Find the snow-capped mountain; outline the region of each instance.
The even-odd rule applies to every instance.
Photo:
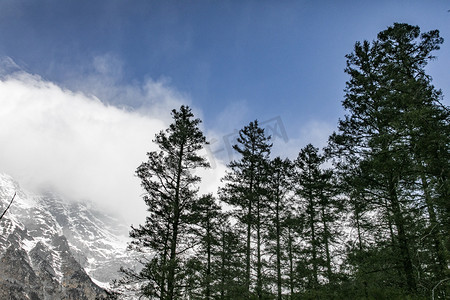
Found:
[[[100,299],[108,297],[105,289],[111,280],[119,277],[118,269],[122,266],[132,266],[134,260],[126,249],[128,228],[115,219],[102,213],[85,203],[68,203],[56,195],[49,193],[37,195],[25,191],[8,175],[0,174],[0,212],[4,211],[14,194],[16,194],[13,204],[0,222],[0,299]]]

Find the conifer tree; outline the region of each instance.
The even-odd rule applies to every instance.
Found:
[[[245,276],[246,274],[246,246],[245,239],[242,239],[243,233],[241,228],[230,225],[229,219],[220,219],[220,244],[217,253],[216,267],[217,273],[217,282],[214,287],[216,291],[215,299],[226,300],[230,300],[244,298],[248,295]]]
[[[416,254],[423,251],[420,241],[426,236],[433,239],[435,256],[441,267],[439,279],[447,272],[448,262],[442,237],[445,221],[434,213],[442,208],[440,195],[447,195],[448,177],[448,109],[440,104],[441,93],[431,85],[431,79],[425,72],[425,66],[433,57],[431,53],[436,50],[443,41],[437,30],[421,34],[418,26],[397,23],[378,34],[378,39],[371,43],[367,41],[355,43],[354,53],[347,55],[347,66],[346,71],[350,76],[343,105],[349,113],[339,124],[339,132],[330,138],[341,161],[346,161],[340,166],[354,164],[359,178],[348,182],[359,185],[349,190],[358,194],[349,194],[349,199],[369,199],[370,206],[358,205],[358,209],[372,209],[372,215],[381,218],[376,234],[379,248],[372,249],[379,253],[380,247],[388,246],[391,253],[390,257],[384,257],[383,261],[388,261],[391,266],[378,266],[372,265],[374,273],[381,275],[380,271],[392,270],[397,280],[387,281],[399,283],[396,288],[404,289],[413,294],[418,291],[418,281],[423,280],[423,276],[416,276],[422,268],[434,262],[422,263]],[[361,211],[354,212],[360,216],[365,213]],[[430,182],[440,182],[439,187],[435,185]],[[426,282],[422,281],[420,286],[426,286]]]
[[[205,138],[199,127],[200,119],[195,119],[190,107],[182,105],[180,109],[172,111],[173,123],[165,130],[157,134],[154,141],[159,147],[159,151],[154,151],[147,153],[148,161],[142,163],[137,169],[136,174],[141,180],[141,184],[145,192],[143,197],[147,207],[148,215],[144,224],[133,228],[129,235],[133,238],[132,245],[139,250],[149,252],[151,256],[137,275],[130,270],[126,270],[126,275],[140,280],[142,284],[141,293],[146,297],[167,300],[179,299],[183,295],[186,284],[187,276],[185,265],[186,260],[183,254],[194,245],[195,241],[189,238],[191,235],[190,220],[192,213],[192,208],[196,200],[197,188],[200,178],[192,173],[195,169],[208,167],[210,165],[198,153],[205,143]]]
[[[320,196],[320,188],[318,184],[321,176],[319,168],[322,162],[322,160],[318,154],[318,149],[309,144],[299,152],[298,158],[294,161],[295,167],[295,192],[299,202],[303,202],[300,206],[304,211],[305,219],[307,219],[308,229],[307,236],[303,237],[308,241],[309,246],[307,250],[309,258],[308,263],[312,269],[311,279],[309,283],[311,288],[317,288],[319,281],[319,263],[320,257],[319,248],[320,246],[318,234],[319,230],[319,212],[317,207]]]
[[[290,209],[286,211],[286,216],[282,225],[285,230],[285,234],[281,236],[282,244],[282,248],[284,249],[286,258],[286,268],[285,273],[287,289],[289,293],[288,299],[296,299],[295,296],[302,287],[301,284],[302,278],[298,271],[304,264],[304,260],[301,259],[303,236],[304,228],[305,224],[304,215],[297,212],[294,205],[292,196],[289,198]]]
[[[199,299],[203,299],[208,300],[212,299],[216,292],[213,285],[217,285],[217,276],[218,270],[214,269],[217,265],[216,260],[218,259],[217,255],[220,244],[220,222],[225,222],[220,206],[216,204],[215,199],[212,194],[203,195],[203,196],[193,204],[192,211],[191,221],[194,226],[195,236],[199,243],[195,252],[195,258],[199,263],[198,278],[199,276]]]
[[[281,300],[284,286],[284,282],[285,266],[286,257],[283,245],[283,237],[286,233],[287,218],[289,217],[289,212],[292,208],[289,206],[288,199],[291,186],[290,185],[290,180],[292,165],[291,161],[287,159],[283,160],[279,157],[277,157],[270,161],[267,184],[267,188],[269,216],[268,220],[269,226],[267,231],[268,237],[268,243],[267,247],[268,254],[275,258],[275,262],[269,261],[272,265],[271,267],[275,272],[274,281],[276,285],[276,299]]]
[[[331,253],[331,248],[337,236],[337,230],[332,229],[339,215],[338,206],[334,198],[336,192],[332,182],[332,171],[322,169],[322,165],[325,161],[325,157],[317,152],[320,150],[309,144],[299,152],[298,158],[294,162],[295,167],[294,178],[294,188],[297,201],[306,221],[308,230],[304,231],[303,237],[307,244],[304,250],[307,255],[307,261],[311,268],[311,275],[306,274],[310,278],[309,287],[313,289],[317,289],[319,285],[319,277],[325,277],[330,284],[334,280]]]
[[[252,263],[251,258],[252,247],[251,243],[252,237],[252,229],[254,228],[256,232],[256,286],[255,288],[258,299],[262,298],[263,291],[262,252],[262,238],[264,207],[264,196],[262,192],[266,180],[267,164],[272,144],[269,143],[270,137],[266,136],[263,128],[259,127],[259,123],[255,120],[241,130],[237,139],[237,144],[233,145],[233,149],[240,155],[240,159],[231,162],[228,166],[230,170],[223,179],[226,183],[223,189],[221,189],[221,199],[225,202],[237,208],[235,216],[242,225],[246,226],[246,265],[245,284],[248,295],[250,295],[251,289],[252,276],[251,267]]]

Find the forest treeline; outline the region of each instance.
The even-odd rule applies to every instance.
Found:
[[[346,72],[349,76],[342,104],[347,113],[323,150],[310,144],[301,149],[295,160],[271,155],[271,139],[256,120],[240,130],[234,149],[238,158],[230,162],[217,195],[198,195],[198,185],[201,179],[194,171],[210,165],[199,153],[206,141],[199,127],[200,122],[186,105],[172,111],[173,123],[154,137],[159,150],[148,153],[148,160],[139,166],[136,172],[141,181],[149,214],[144,224],[131,228],[132,248],[146,253],[142,270],[123,269],[122,289],[138,284],[141,295],[151,299],[448,299],[450,294],[449,251],[450,247],[449,158],[450,143],[449,108],[442,104],[442,93],[432,85],[424,68],[443,42],[437,30],[421,33],[419,27],[397,23],[378,34],[377,40],[357,42],[352,53],[347,56]]]

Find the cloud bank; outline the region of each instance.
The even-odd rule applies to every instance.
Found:
[[[170,87],[167,80],[147,80],[141,84],[121,84],[120,61],[106,55],[93,60],[94,69],[83,79],[74,80],[67,84],[56,84],[37,76],[24,72],[11,59],[0,60],[0,171],[11,175],[26,188],[34,191],[53,190],[70,200],[80,200],[91,201],[99,207],[124,218],[127,223],[136,225],[142,223],[146,215],[139,179],[133,176],[137,166],[146,159],[147,151],[157,150],[157,146],[152,142],[156,133],[168,127],[171,122],[170,110],[184,104],[190,104],[189,97]],[[214,128],[202,129],[211,143],[201,152],[211,164],[212,169],[196,171],[203,179],[200,189],[200,193],[215,193],[226,170],[226,162],[239,157],[232,149],[237,133],[248,114],[245,101],[235,104],[231,103],[228,108],[218,116]],[[284,127],[281,115],[267,120],[259,120],[261,124],[274,139],[273,155],[295,159],[301,147],[310,142],[322,148],[334,127],[325,122],[309,122],[294,132]],[[202,118],[202,111],[193,108],[196,117]]]
[[[150,105],[144,111],[132,111],[106,104],[95,97],[64,89],[39,77],[22,72],[0,78],[0,139],[2,143],[0,150],[0,171],[12,175],[26,188],[33,190],[52,189],[69,199],[91,201],[99,207],[114,213],[119,213],[128,222],[136,225],[144,221],[145,207],[141,197],[142,191],[139,180],[134,175],[134,171],[141,162],[146,160],[146,153],[157,148],[152,142],[155,134],[168,126],[170,119],[170,110],[177,107],[185,100],[159,82],[150,81],[139,91],[155,101],[154,110]],[[223,165],[215,169],[201,172],[208,178],[203,185],[202,192],[213,192],[224,170]]]

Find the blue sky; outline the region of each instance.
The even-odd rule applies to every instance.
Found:
[[[61,89],[68,93],[82,94],[106,104],[157,119],[168,114],[170,109],[184,102],[192,106],[204,122],[205,131],[216,141],[214,148],[217,154],[226,147],[223,138],[255,119],[282,121],[287,139],[280,138],[275,148],[277,154],[292,156],[309,141],[322,147],[343,113],[341,102],[347,76],[344,72],[346,54],[351,52],[356,41],[373,40],[379,32],[396,22],[404,22],[420,26],[423,31],[439,29],[446,42],[436,54],[438,59],[429,65],[428,72],[433,76],[436,87],[441,88],[447,100],[449,92],[450,36],[450,1],[140,1],[117,1],[1,0],[0,5],[0,59],[25,73],[19,81],[27,83],[16,88],[36,92],[32,87],[38,85],[47,92]],[[69,97],[65,101],[86,101]],[[46,105],[43,96],[39,108]],[[6,93],[0,91],[0,102]],[[8,127],[7,119],[0,126]],[[31,118],[24,116],[22,124]],[[154,128],[147,133],[152,138]]]
[[[256,118],[261,120],[281,115],[291,135],[295,135],[295,128],[312,119],[333,120],[341,115],[340,102],[347,77],[344,73],[345,61],[344,55],[351,52],[355,41],[375,38],[377,33],[395,22],[404,22],[421,26],[422,30],[440,29],[442,36],[450,41],[450,1],[444,1],[58,1],[7,1],[0,3],[0,55],[11,57],[28,71],[42,76],[48,80],[72,87],[71,81],[92,71],[91,64],[95,57],[108,55],[116,60],[121,69],[120,80],[124,82],[141,82],[149,77],[155,80],[165,79],[172,88],[187,95],[195,106],[201,108],[207,126],[216,127],[215,119],[232,104],[245,105],[247,111],[240,121],[246,122]],[[449,47],[446,43],[438,54],[440,67],[434,66],[435,77],[444,76],[450,61]],[[444,89],[447,78],[439,78],[440,87]],[[125,102],[129,99],[115,99],[116,102]],[[125,103],[135,107],[142,103]]]

